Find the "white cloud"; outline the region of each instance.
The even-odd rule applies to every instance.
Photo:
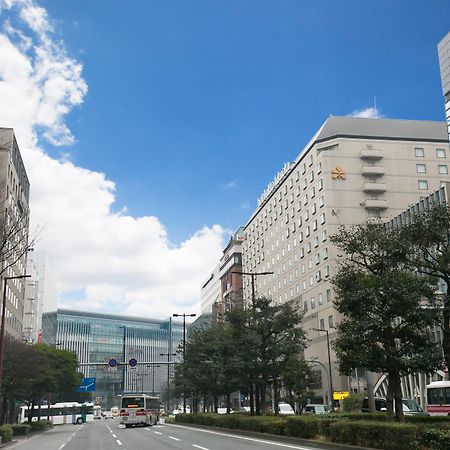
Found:
[[[60,292],[65,298],[63,306],[77,309],[121,312],[148,317],[163,317],[181,309],[188,311],[198,307],[200,284],[220,257],[227,231],[217,225],[203,228],[177,247],[170,243],[166,227],[155,216],[133,217],[127,214],[126,206],[119,212],[114,212],[115,184],[104,174],[77,166],[69,160],[69,153],[61,152],[59,160],[46,154],[39,143],[42,138],[55,145],[72,144],[75,140],[65,123],[65,117],[74,107],[81,104],[87,92],[87,86],[82,77],[82,65],[68,56],[62,44],[54,40],[52,27],[47,12],[32,0],[0,0],[0,20],[6,18],[8,25],[0,35],[0,104],[8,106],[0,109],[0,125],[14,128],[31,184],[31,218],[33,225],[44,226],[39,238],[38,249],[46,252],[52,262]],[[79,299],[79,292],[84,292],[84,298]],[[76,300],[70,302],[71,292]]]
[[[350,114],[347,115],[350,116],[362,118],[372,118],[379,119],[385,117],[381,114],[380,110],[374,107],[370,107],[363,109],[359,110],[355,110]]]
[[[229,189],[234,189],[238,188],[238,185],[236,181],[233,180],[227,183],[223,184],[223,188],[228,190]]]

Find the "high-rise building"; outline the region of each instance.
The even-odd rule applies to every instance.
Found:
[[[445,100],[445,110],[447,125],[447,131],[450,138],[450,31],[438,45],[438,50],[440,69],[442,84],[443,93]]]
[[[38,342],[40,328],[41,330],[42,314],[41,303],[39,295],[39,284],[38,280],[39,278],[36,266],[32,257],[29,256],[26,265],[27,268],[26,272],[29,277],[25,282],[24,316],[23,319],[23,333],[22,340],[27,343],[34,344]]]
[[[201,314],[211,314],[212,309],[214,304],[216,304],[220,301],[221,295],[220,270],[220,263],[217,263],[213,270],[201,287]]]
[[[304,357],[309,360],[318,359],[326,365],[328,360],[327,335],[333,340],[334,326],[339,319],[333,304],[334,294],[330,280],[334,273],[339,256],[329,240],[330,236],[336,233],[341,225],[349,225],[375,219],[385,221],[402,212],[405,208],[438,189],[442,183],[449,180],[450,152],[445,122],[417,121],[344,117],[329,117],[293,162],[286,163],[283,169],[270,184],[258,201],[258,206],[245,227],[246,238],[243,244],[243,272],[273,272],[273,274],[255,277],[256,294],[270,297],[277,304],[289,301],[295,302],[304,312],[303,326],[311,340]],[[336,390],[348,390],[349,378],[339,376],[335,363],[335,356],[331,349],[333,364],[333,385]],[[244,300],[251,300],[251,280],[244,276]],[[325,381],[321,392],[328,390]]]
[[[0,241],[1,247],[0,258],[1,284],[3,288],[4,278],[21,276],[25,275],[29,225],[29,182],[16,139],[12,128],[0,128]],[[25,279],[12,279],[7,282],[6,291],[5,336],[20,340],[22,336],[25,290]]]
[[[159,394],[167,384],[168,371],[171,379],[174,367],[165,365],[145,364],[150,363],[164,362],[168,360],[167,354],[175,353],[183,339],[183,324],[170,320],[160,320],[58,309],[57,312],[43,313],[43,339],[45,343],[63,349],[75,352],[84,377],[96,377],[96,391],[94,395],[103,405],[110,407],[118,402],[118,396],[124,393],[142,392]],[[103,364],[113,358],[120,363],[136,359],[139,364],[134,368],[128,365],[112,368]],[[169,356],[170,361],[174,361],[174,356]]]

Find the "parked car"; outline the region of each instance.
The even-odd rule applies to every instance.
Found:
[[[429,415],[428,413],[424,412],[420,405],[414,400],[405,398],[402,399],[403,407],[403,413],[406,415]],[[387,412],[387,401],[385,397],[375,397],[375,408],[377,412]],[[368,396],[363,401],[362,408],[362,412],[370,412],[368,401]]]
[[[328,405],[320,404],[307,404],[305,408],[305,413],[308,414],[325,414],[329,412],[329,407]]]
[[[227,414],[227,408],[218,408],[217,411],[218,414]],[[234,412],[231,408],[230,410],[230,414],[234,413]]]
[[[283,415],[294,415],[295,413],[295,412],[290,404],[284,402],[280,402],[278,405],[278,414]]]
[[[110,411],[105,411],[103,414],[104,419],[114,419],[113,413]]]

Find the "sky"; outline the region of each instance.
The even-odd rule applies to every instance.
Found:
[[[0,126],[13,127],[31,183],[31,233],[37,234],[36,249],[48,255],[59,287],[59,307],[160,318],[176,313],[199,313],[200,287],[216,265],[232,232],[247,222],[261,193],[287,160],[292,162],[329,115],[435,120],[445,120],[436,45],[450,29],[450,2],[446,0],[311,1],[295,0],[76,0],[0,0]]]

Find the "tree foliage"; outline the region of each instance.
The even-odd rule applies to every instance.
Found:
[[[370,223],[341,229],[339,233],[332,237],[332,241],[344,254],[337,273],[333,280],[337,296],[335,307],[343,317],[338,326],[338,333],[334,346],[339,362],[340,372],[349,375],[354,367],[364,367],[371,371],[386,373],[388,380],[388,417],[393,418],[393,399],[395,402],[397,419],[402,421],[403,415],[401,397],[400,377],[418,371],[431,372],[442,366],[441,354],[429,330],[439,321],[439,312],[435,299],[435,283],[427,276],[419,277],[413,272],[408,260],[411,248],[402,228],[389,229],[383,225]]]

